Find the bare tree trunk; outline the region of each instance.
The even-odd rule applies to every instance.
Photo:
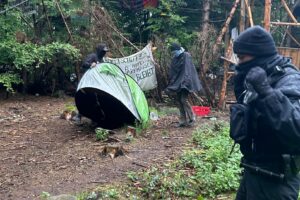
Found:
[[[245,30],[245,18],[246,20],[245,13],[246,8],[245,5],[245,1],[243,0],[241,1],[240,12],[240,18],[239,27],[239,31],[240,33]]]
[[[203,23],[202,30],[207,30],[209,25],[210,10],[210,6],[211,2],[210,0],[205,0],[204,4],[203,5],[203,11],[204,9],[203,16]]]
[[[209,28],[209,22],[210,12],[210,8],[211,0],[205,0],[204,4],[203,5],[203,10],[205,11],[203,11],[202,32],[202,36],[205,41],[208,37],[208,33],[207,31]],[[207,67],[207,60],[205,56],[204,55],[202,62],[203,63],[205,64],[203,69],[204,72],[208,71],[207,70],[207,68],[204,68]]]
[[[22,74],[22,78],[23,82],[22,93],[25,94],[27,93],[28,85],[28,73],[26,69],[24,68],[23,67]]]
[[[273,0],[265,0],[265,4],[264,19],[264,27],[269,33],[270,29],[270,23],[271,19],[270,21],[271,13],[271,3],[272,5],[271,1]]]
[[[200,68],[200,79],[202,80],[202,84],[206,94],[208,101],[212,107],[215,103],[215,99],[210,89],[205,75],[207,70],[208,70],[208,62],[206,56],[201,56],[203,57],[202,62]],[[205,0],[203,6],[203,10],[204,10],[203,14],[202,29],[202,37],[205,41],[208,37],[208,33],[207,31],[209,28],[209,24],[210,10],[211,0]]]

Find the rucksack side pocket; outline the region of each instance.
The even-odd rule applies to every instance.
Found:
[[[249,105],[241,104],[232,104],[230,108],[230,136],[235,142],[240,144],[243,141],[248,138],[249,133],[248,132],[249,114]]]

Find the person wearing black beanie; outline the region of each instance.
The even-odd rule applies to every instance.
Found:
[[[233,49],[236,54],[245,54],[254,56],[258,57],[269,56],[277,54],[277,50],[275,44],[275,43],[270,33],[266,31],[266,30],[259,26],[254,26],[241,33],[241,34],[234,42]]]
[[[247,29],[238,36],[234,42],[233,49],[239,59],[234,78],[234,92],[238,103],[232,105],[230,109],[230,135],[233,140],[240,145],[240,150],[243,155],[240,166],[244,168],[242,177],[238,191],[236,196],[236,200],[279,200],[283,199],[292,200],[297,200],[299,191],[300,183],[299,170],[300,172],[300,72],[292,65],[291,60],[278,54],[273,37],[260,26],[255,26]]]

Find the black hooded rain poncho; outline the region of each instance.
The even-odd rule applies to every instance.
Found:
[[[177,57],[173,57],[170,68],[169,73],[169,84],[167,88],[167,89],[171,91],[178,92],[183,89],[185,89],[189,91],[190,92],[195,92],[200,91],[202,87],[200,81],[198,77],[198,74],[192,61],[192,59],[191,55],[187,52],[183,52]]]

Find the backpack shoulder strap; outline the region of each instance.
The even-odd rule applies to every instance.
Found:
[[[300,72],[293,64],[289,63],[288,64],[281,66],[275,66],[272,73],[268,76],[269,82],[272,87],[274,87],[274,86],[278,81],[286,76],[293,74],[299,74],[300,76]],[[295,70],[292,71],[287,71],[287,68],[291,68]]]

